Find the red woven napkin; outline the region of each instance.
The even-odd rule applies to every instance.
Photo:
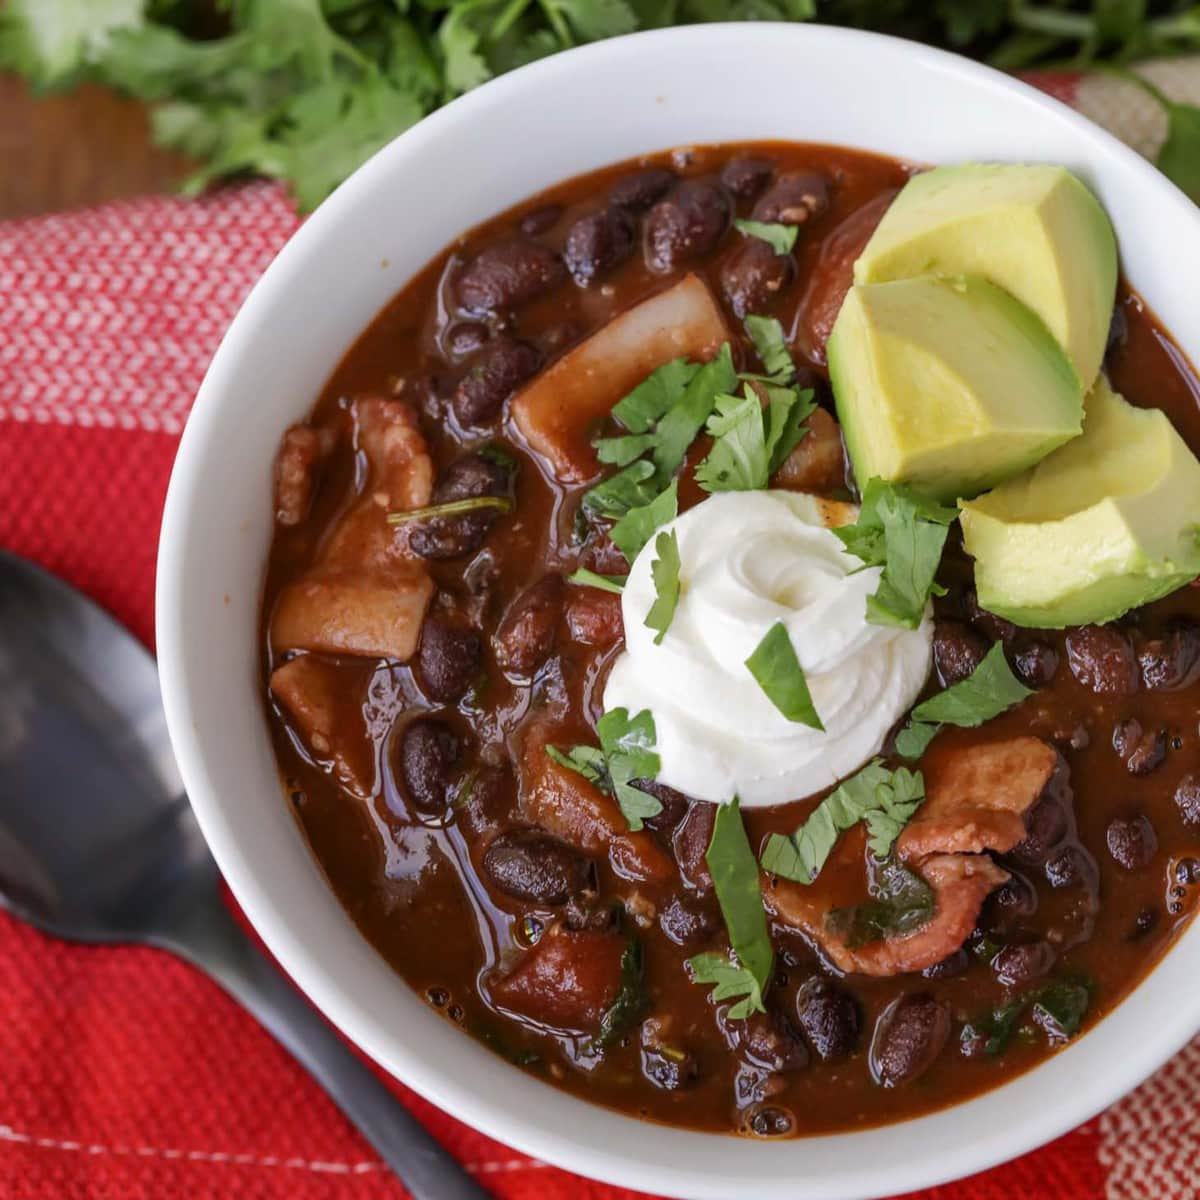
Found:
[[[297,223],[280,190],[255,184],[193,202],[164,197],[0,225],[0,545],[35,560],[84,589],[151,645],[154,560],[161,507],[180,429],[206,365],[238,303]],[[405,1194],[316,1085],[245,1013],[199,973],[154,950],[67,947],[0,915],[0,1196],[30,1200],[203,1200],[352,1200]],[[1199,1039],[1142,1088],[1086,1126],[1014,1164],[924,1194],[930,1200],[978,1200],[1052,1197],[1056,1200],[1196,1200],[1200,1195],[1200,1044]],[[396,1083],[396,1093],[496,1196],[617,1200],[634,1194],[594,1184],[519,1155],[444,1115]],[[1043,83],[1093,115],[1137,114],[1110,85],[1057,76]],[[1129,137],[1150,143],[1162,133],[1144,110]],[[1200,71],[1183,82],[1200,88]]]

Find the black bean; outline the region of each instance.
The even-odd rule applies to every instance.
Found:
[[[660,910],[658,920],[663,933],[675,944],[687,948],[694,948],[708,941],[717,931],[720,925],[719,915],[712,903],[675,896]]]
[[[1091,855],[1078,844],[1072,842],[1056,852],[1045,864],[1044,870],[1047,879],[1051,886],[1057,889],[1072,887],[1085,887],[1094,890],[1096,882],[1096,867]]]
[[[468,321],[455,324],[446,333],[443,339],[446,351],[455,361],[460,360],[480,349],[490,339],[490,332],[487,326],[480,322]]]
[[[712,888],[712,879],[706,861],[706,853],[711,840],[717,808],[715,804],[695,800],[675,830],[671,841],[681,877],[694,889],[700,892],[706,892]]]
[[[791,1113],[784,1109],[773,1106],[766,1106],[757,1109],[750,1115],[747,1126],[754,1135],[760,1137],[776,1137],[787,1136],[795,1129],[795,1121]]]
[[[875,1081],[885,1087],[895,1087],[915,1079],[930,1067],[946,1043],[950,1032],[950,1016],[947,1007],[926,993],[908,993],[891,1002],[877,1020],[870,1050],[870,1065]]]
[[[1137,690],[1138,674],[1133,648],[1128,638],[1116,627],[1091,625],[1071,629],[1067,635],[1066,644],[1069,668],[1078,682],[1095,693],[1115,695],[1131,694]]]
[[[815,975],[805,981],[797,993],[796,1004],[799,1027],[816,1053],[822,1060],[829,1061],[842,1057],[852,1052],[858,1041],[861,1022],[859,1007],[852,993],[841,985],[823,976]]]
[[[645,819],[646,826],[659,833],[670,833],[680,822],[686,814],[691,803],[688,797],[664,784],[648,779],[636,779],[632,781],[633,786],[657,799],[662,805],[662,810],[654,816]]]
[[[921,971],[921,975],[925,978],[933,979],[952,978],[963,974],[970,965],[970,958],[965,949],[961,947],[945,958]]]
[[[432,517],[412,524],[408,535],[409,545],[415,553],[427,559],[444,560],[458,557],[477,551],[500,512],[499,508],[489,508],[453,516]],[[507,467],[480,454],[468,454],[454,461],[443,472],[433,493],[432,503],[436,505],[456,500],[489,496],[504,497],[511,491],[511,476]]]
[[[804,1069],[808,1065],[809,1057],[807,1048],[790,1021],[780,1013],[772,1011],[767,1013],[753,1013],[746,1018],[737,1020],[725,1018],[723,1022],[727,1038],[740,1056],[752,1066],[771,1073],[793,1072]]]
[[[934,623],[933,652],[934,664],[943,687],[948,687],[969,677],[986,655],[990,645],[981,634],[961,622],[949,620],[939,620]]]
[[[1147,907],[1140,910],[1135,918],[1132,929],[1127,937],[1133,941],[1140,940],[1155,929],[1159,921],[1159,913],[1157,909]]]
[[[556,223],[562,214],[562,206],[558,204],[550,204],[536,209],[522,217],[519,223],[519,228],[522,233],[532,237],[546,232]]]
[[[808,170],[781,175],[757,202],[752,212],[752,219],[764,222],[800,225],[815,220],[827,210],[829,203],[829,180],[824,176]]]
[[[428,813],[441,813],[447,806],[450,787],[463,752],[463,742],[446,724],[434,718],[422,717],[408,722],[402,733],[400,751],[402,780],[412,805],[420,811]]]
[[[1006,643],[1016,634],[1016,626],[1011,622],[980,607],[975,588],[971,587],[964,592],[963,601],[971,624],[993,641],[1000,640]]]
[[[1189,825],[1200,825],[1200,776],[1189,774],[1183,778],[1177,786],[1174,795],[1174,800],[1183,821]]]
[[[651,167],[622,179],[615,184],[610,193],[610,202],[635,212],[644,212],[665,194],[675,182],[676,176],[669,170],[659,167]]]
[[[541,352],[530,343],[503,335],[485,346],[477,355],[460,380],[451,399],[451,404],[456,417],[463,426],[479,426],[487,424],[498,417],[504,403],[520,385],[537,372],[542,360]]]
[[[1115,725],[1112,739],[1114,748],[1123,759],[1129,773],[1135,776],[1148,775],[1165,761],[1167,749],[1167,736],[1165,730],[1144,730],[1137,718],[1128,718]]]
[[[548,247],[522,237],[510,237],[485,247],[461,268],[455,281],[455,292],[458,303],[465,311],[483,313],[516,307],[542,296],[565,281],[566,273],[560,257]]]
[[[1026,943],[1006,945],[1000,949],[990,962],[999,982],[1009,987],[1020,988],[1049,972],[1057,957],[1055,949],[1047,940],[1037,940]]]
[[[436,615],[429,615],[424,622],[416,660],[416,672],[423,691],[430,699],[440,702],[456,701],[467,691],[479,670],[482,646],[481,640],[476,632]]]
[[[758,237],[748,237],[723,263],[720,270],[720,282],[723,293],[732,311],[740,320],[750,313],[762,313],[791,281],[795,273],[794,259],[789,255],[778,255],[768,243]]]
[[[572,896],[589,888],[592,875],[591,863],[575,849],[544,831],[534,828],[516,828],[501,833],[490,842],[482,858],[482,871],[494,888],[507,896],[537,904],[552,906],[562,905]]]
[[[1050,645],[1040,640],[1027,640],[1017,645],[1012,654],[1012,664],[1018,678],[1027,686],[1035,689],[1046,686],[1053,680],[1058,668],[1058,655]]]
[[[770,159],[748,155],[738,155],[728,161],[722,169],[720,178],[725,187],[740,199],[748,199],[758,194],[767,183],[774,171],[774,164]]]
[[[586,891],[572,895],[568,900],[563,911],[563,921],[567,928],[577,931],[605,932],[615,927],[619,909],[610,903],[601,902],[599,898],[594,892]]]
[[[564,260],[572,276],[578,284],[585,286],[615,268],[632,254],[634,247],[634,225],[627,213],[619,206],[614,205],[579,218],[571,224],[567,232],[564,250]]]
[[[1139,814],[1126,818],[1117,818],[1110,821],[1106,831],[1106,843],[1111,856],[1124,870],[1132,871],[1142,868],[1151,862],[1158,848],[1158,840],[1152,824],[1144,815]]]
[[[1045,862],[1051,852],[1063,838],[1068,828],[1068,819],[1061,803],[1057,798],[1048,795],[1042,797],[1026,815],[1027,837],[1011,851],[1013,857],[1020,862],[1030,865],[1039,865]]]
[[[456,822],[470,837],[480,838],[495,831],[506,819],[511,809],[515,785],[511,773],[504,767],[480,763],[464,780],[457,791],[455,799]]]
[[[1038,910],[1038,899],[1036,889],[1020,874],[1010,873],[1010,877],[988,897],[987,906],[991,922],[1003,927],[1031,916]]]
[[[509,606],[492,640],[496,653],[496,660],[508,674],[528,679],[549,657],[558,636],[558,625],[566,598],[566,588],[560,575],[544,575],[533,586],[525,589]]]
[[[1147,689],[1158,691],[1175,691],[1192,684],[1200,673],[1200,626],[1184,617],[1170,622],[1162,637],[1144,642],[1138,656],[1142,682]]]
[[[669,195],[652,208],[645,221],[644,250],[647,263],[655,271],[664,272],[672,270],[682,261],[705,254],[712,250],[727,230],[730,218],[730,205],[725,192],[715,183],[686,179]]]

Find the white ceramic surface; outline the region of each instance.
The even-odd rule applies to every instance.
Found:
[[[1090,1033],[1016,1081],[944,1112],[865,1132],[775,1143],[697,1134],[639,1122],[566,1095],[516,1070],[430,1011],[360,937],[324,882],[282,795],[261,705],[257,637],[259,589],[272,526],[270,468],[281,431],[309,408],[338,359],[384,303],[437,251],[471,226],[551,183],[634,155],[684,144],[780,137],[856,146],[920,161],[1037,160],[1066,163],[1094,186],[1116,225],[1126,273],[1193,357],[1200,355],[1200,307],[1195,304],[1194,264],[1200,261],[1200,217],[1188,200],[1138,157],[1089,122],[1020,83],[956,57],[884,37],[812,26],[739,23],[634,35],[553,57],[496,80],[434,114],[374,157],[305,223],[253,290],[216,355],[187,425],[169,490],[158,566],[157,633],[162,683],[172,740],[199,822],[236,897],[274,954],[318,1006],[366,1052],[438,1105],[491,1136],[574,1171],[635,1188],[698,1200],[765,1195],[863,1200],[961,1176],[1022,1153],[1080,1123],[1139,1082],[1200,1028],[1194,981],[1200,977],[1200,924],[1193,927],[1138,990]]]

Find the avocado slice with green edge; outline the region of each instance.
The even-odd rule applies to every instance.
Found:
[[[1064,167],[1043,165],[969,164],[937,168],[912,177],[891,205],[855,265],[854,281],[861,284],[878,283],[925,274],[978,275],[1003,288],[1035,312],[1066,352],[1086,392],[1097,377],[1102,361],[1114,302],[1117,276],[1117,251],[1112,225],[1100,204],[1083,183]]]
[[[924,276],[894,282],[854,286],[847,295],[828,342],[827,357],[838,413],[857,479],[908,483],[942,502],[973,496],[1021,472],[1082,431],[1082,400],[1075,373],[1061,348],[1037,316],[1002,289],[981,278]]]
[[[1172,592],[1200,574],[1200,464],[1162,410],[1136,408],[1117,395],[1102,375],[1087,400],[1083,435],[1046,458],[1028,472],[961,507],[964,547],[974,558],[979,605],[1022,626],[1052,628],[1112,621],[1129,610]]]

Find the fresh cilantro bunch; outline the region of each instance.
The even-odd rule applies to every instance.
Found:
[[[1135,59],[1200,49],[1200,11],[1191,0],[721,0],[337,0],[7,0],[0,8],[0,68],[19,73],[40,89],[69,87],[85,80],[100,82],[151,104],[155,139],[203,164],[184,186],[193,192],[222,177],[250,173],[287,180],[301,209],[311,209],[372,153],[434,108],[496,75],[574,45],[649,28],[716,20],[811,20],[873,29],[953,47],[1012,71],[1048,62],[1118,67]],[[1200,109],[1167,100],[1149,88],[1169,114],[1169,135],[1158,165],[1200,200]],[[778,239],[779,229],[747,229],[748,234]]]

